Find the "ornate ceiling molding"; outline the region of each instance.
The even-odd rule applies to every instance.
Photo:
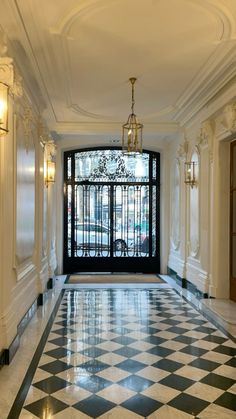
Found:
[[[50,28],[50,32],[53,34],[60,35],[69,36],[69,32],[71,27],[76,20],[80,17],[88,16],[91,12],[94,13],[98,10],[106,7],[111,4],[120,1],[118,0],[109,0],[109,4],[106,0],[82,0],[79,5],[71,10],[69,10],[67,14],[61,18],[55,26]]]
[[[88,133],[95,134],[116,133],[121,133],[121,128],[122,122],[77,122],[67,122],[69,123],[60,122],[54,123],[52,122],[49,126],[50,131],[54,131],[59,134],[90,134]],[[145,133],[154,135],[161,134],[178,134],[180,129],[178,124],[174,122],[175,123],[156,123],[152,124],[145,123]]]

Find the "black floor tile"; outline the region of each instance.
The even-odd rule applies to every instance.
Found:
[[[116,368],[119,368],[129,372],[133,374],[142,369],[146,367],[146,365],[142,363],[135,360],[129,359],[126,360],[118,364],[116,364]]]
[[[110,332],[122,335],[124,335],[128,333],[130,333],[130,329],[123,327],[116,327],[111,329],[110,328]]]
[[[68,338],[64,336],[51,340],[49,340],[49,342],[55,344],[53,345],[61,346],[65,346],[71,343],[75,342],[75,340],[70,338]]]
[[[104,378],[94,375],[90,376],[83,377],[85,376],[78,377],[78,379],[76,383],[75,382],[76,385],[85,389],[91,392],[92,393],[96,393],[104,389],[110,385],[112,384],[112,382],[104,379]]]
[[[236,368],[236,358],[232,358],[226,362],[225,365],[232,366],[230,367]]]
[[[53,376],[46,379],[40,381],[33,384],[33,386],[45,392],[46,393],[51,394],[57,391],[67,387],[71,385],[72,384],[58,377],[54,376]]]
[[[198,398],[189,395],[184,393],[183,393],[181,394],[180,394],[169,402],[168,405],[169,405],[175,408],[183,411],[187,413],[195,416],[197,415],[210,404],[210,403]]]
[[[211,373],[209,374],[199,381],[203,383],[226,391],[228,389],[236,382],[234,380],[217,374]]]
[[[45,353],[45,354],[51,357],[58,359],[63,358],[67,356],[72,355],[74,352],[66,348],[60,347],[57,348],[46,352]]]
[[[146,334],[152,335],[158,332],[160,330],[158,329],[153,327],[147,326],[149,327],[143,327],[139,330],[143,333],[147,333]]]
[[[180,391],[184,391],[185,390],[189,387],[195,383],[193,380],[174,374],[171,374],[160,381],[159,383],[165,385],[165,386],[173,388]]]
[[[210,336],[207,336],[202,339],[203,341],[207,341],[216,343],[221,344],[227,341],[227,338],[225,338],[218,336],[212,335],[208,335]]]
[[[122,345],[128,345],[136,341],[135,340],[135,339],[129,337],[124,335],[122,335],[113,339],[112,340],[112,341]]]
[[[147,351],[147,353],[148,353],[162,357],[163,357],[163,358],[168,356],[174,352],[176,351],[172,350],[169,350],[171,349],[160,347],[161,346],[156,346],[152,348]]]
[[[39,368],[51,374],[55,375],[67,370],[73,367],[72,366],[72,365],[66,363],[59,360],[58,360],[40,366]]]
[[[162,405],[161,403],[143,395],[139,394],[138,394],[129,399],[121,404],[123,407],[141,416],[146,417],[150,415],[155,411],[159,409]]]
[[[89,345],[97,345],[101,343],[105,342],[105,340],[100,338],[99,336],[90,336],[86,338],[83,338],[82,340],[83,342]]]
[[[88,398],[81,401],[73,405],[74,408],[93,418],[96,418],[107,412],[112,409],[115,405],[115,404],[96,395],[93,395]]]
[[[175,341],[182,343],[186,343],[184,344],[189,345],[193,343],[198,340],[198,339],[186,336],[181,335],[176,337],[172,340]]]
[[[62,320],[64,321],[59,321],[58,323],[58,321],[54,324],[59,325],[66,328],[72,326],[76,325],[76,322],[75,322],[71,320]]]
[[[233,356],[231,357],[236,356],[236,348],[234,348],[222,345],[220,345],[218,346],[216,348],[212,349],[215,353],[216,352],[226,355],[231,356]]]
[[[169,327],[168,332],[169,332],[181,335],[187,332],[189,332],[189,330],[181,327],[174,326],[170,328]]]
[[[79,352],[82,354],[92,358],[96,358],[108,352],[104,350],[93,346],[94,347],[90,347],[85,349]]]
[[[147,388],[154,384],[154,382],[150,380],[134,375],[132,375],[128,377],[124,379],[123,379],[116,384],[118,384],[124,387],[132,390],[137,392],[141,392],[145,390]]]
[[[214,370],[221,365],[221,364],[211,361],[201,358],[197,358],[188,365],[205,370],[210,372]]]
[[[201,332],[201,333],[210,334],[216,332],[216,330],[217,329],[204,326],[200,326],[196,328],[195,327],[194,331]]]
[[[127,346],[125,346],[118,349],[113,352],[117,354],[128,358],[133,357],[138,354],[140,353],[140,351],[129,347]]]
[[[232,411],[236,411],[236,394],[231,393],[227,392],[225,392],[216,400],[215,400],[214,404],[216,404],[228,409],[231,409]],[[233,419],[233,415],[232,413],[232,417]]]
[[[152,336],[149,336],[143,339],[142,340],[149,343],[156,345],[158,345],[166,341],[167,340],[160,337],[151,335]]]
[[[92,374],[96,374],[101,371],[111,366],[109,365],[104,363],[96,359],[91,359],[93,360],[90,360],[85,363],[79,365],[79,368],[85,369],[87,371]]]
[[[167,359],[163,359],[152,365],[152,366],[159,369],[162,369],[169,372],[173,372],[183,367],[184,365],[175,361],[174,361]]]
[[[180,352],[181,352],[195,356],[199,357],[206,353],[207,352],[209,351],[207,350],[190,345],[189,345],[185,347],[180,350]]]
[[[56,399],[51,396],[47,396],[28,405],[24,406],[24,408],[34,415],[41,419],[45,419],[45,418],[60,412],[67,408],[67,404],[63,403],[63,402]]]
[[[69,335],[71,332],[71,334],[75,332],[76,330],[77,329],[69,328],[63,327],[65,328],[61,328],[53,331],[54,334],[57,334],[63,336]]]

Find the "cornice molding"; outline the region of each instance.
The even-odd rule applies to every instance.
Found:
[[[175,104],[176,110],[174,116],[174,120],[178,121],[181,125],[185,125],[211,100],[226,86],[228,82],[232,80],[236,77],[235,58],[235,41],[223,42],[217,47],[215,52],[207,62],[190,86]],[[227,48],[228,52],[226,54]]]
[[[100,134],[114,132],[121,132],[122,126],[122,122],[111,122],[107,123],[103,122],[91,122],[93,123],[85,122],[61,122],[53,123],[48,123],[50,131],[54,131],[60,134],[85,134],[91,134],[95,133]],[[172,123],[145,123],[145,132],[150,134],[151,133],[155,134],[159,133],[168,134],[179,133],[180,128],[178,123],[174,122]]]

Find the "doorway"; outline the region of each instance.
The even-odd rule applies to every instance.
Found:
[[[103,149],[77,150],[69,151],[64,154],[64,256],[63,267],[64,273],[87,272],[160,272],[160,153],[145,151],[141,154],[125,154],[119,149]]]
[[[231,143],[230,154],[230,299],[236,302],[236,139]]]

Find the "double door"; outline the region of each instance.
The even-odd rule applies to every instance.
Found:
[[[159,155],[152,153],[145,153],[138,157],[123,156],[121,150],[95,150],[70,152],[65,154],[64,241],[64,273],[84,272],[159,272],[159,185],[158,181],[159,167]]]

